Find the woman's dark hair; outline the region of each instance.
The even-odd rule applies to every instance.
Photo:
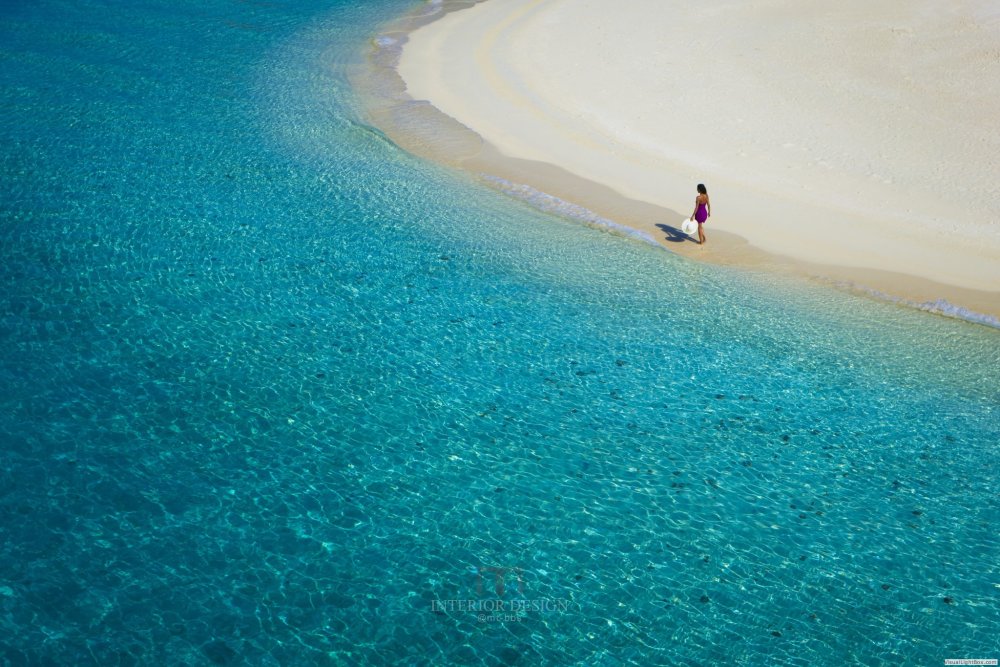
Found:
[[[698,184],[697,187],[697,191],[701,194],[706,194],[707,196],[707,190],[705,185],[703,184]]]

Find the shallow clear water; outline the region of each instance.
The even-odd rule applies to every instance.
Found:
[[[694,264],[644,244],[552,217],[404,154],[362,122],[344,75],[379,22],[408,9],[407,2],[197,3],[44,2],[0,9],[1,308],[0,655],[7,664],[709,664],[942,664],[944,659],[1000,655],[998,459],[1000,392],[998,331],[781,280]],[[517,620],[494,620],[467,607],[516,610],[522,599],[533,601]],[[496,569],[506,572],[498,604]]]

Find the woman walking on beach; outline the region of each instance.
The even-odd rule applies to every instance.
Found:
[[[698,224],[698,230],[699,244],[705,244],[706,238],[703,229],[703,225],[711,214],[711,205],[705,184],[698,184],[697,187],[698,194],[695,201],[695,208],[691,216],[690,220],[696,220]]]

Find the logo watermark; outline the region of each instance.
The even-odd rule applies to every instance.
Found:
[[[438,613],[475,613],[479,622],[520,622],[532,613],[564,612],[569,610],[571,604],[570,600],[563,598],[532,598],[525,595],[525,582],[524,571],[518,567],[480,566],[472,569],[476,575],[476,598],[434,599],[431,603],[432,611]]]
[[[998,659],[970,659],[967,658],[963,659],[944,659],[944,665],[998,665]]]

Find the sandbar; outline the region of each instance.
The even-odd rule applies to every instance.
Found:
[[[708,0],[696,4],[641,0],[615,4],[593,0],[488,0],[434,3],[385,32],[373,58],[381,73],[367,83],[368,93],[377,88],[383,100],[370,106],[374,123],[406,149],[480,173],[531,186],[642,232],[671,250],[704,261],[797,272],[916,304],[944,304],[1000,318],[1000,10],[988,0],[946,3],[925,0],[888,2],[783,0],[748,3]],[[681,219],[691,214],[697,182],[708,185],[713,208],[705,247],[678,233]]]

